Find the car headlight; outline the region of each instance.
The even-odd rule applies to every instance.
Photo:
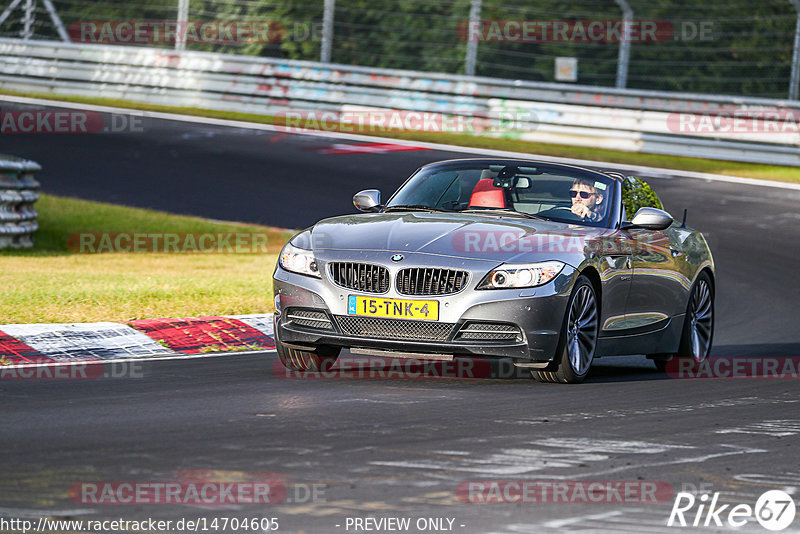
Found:
[[[548,261],[539,263],[521,264],[505,264],[489,272],[477,287],[479,289],[525,288],[539,286],[547,283],[560,273],[565,264],[557,261]]]
[[[321,277],[316,260],[312,251],[300,248],[294,245],[290,242],[285,245],[280,254],[279,259],[280,266],[285,270],[300,274],[319,278]]]

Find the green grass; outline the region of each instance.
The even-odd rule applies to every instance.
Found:
[[[273,311],[271,278],[278,252],[292,232],[276,228],[217,221],[74,199],[43,195],[36,207],[39,212],[40,229],[36,234],[36,248],[24,250],[7,250],[0,252],[0,323],[124,321],[143,318],[265,313]],[[267,236],[266,252],[250,254],[215,253],[110,253],[92,254],[69,252],[66,239],[74,232],[107,232],[215,233],[224,232],[264,232]]]
[[[614,150],[530,142],[513,139],[449,133],[385,130],[385,131],[362,132],[367,135],[498,150],[592,160],[613,163],[630,164],[665,168],[789,182],[800,182],[800,170],[795,167],[726,161],[676,156],[620,151]],[[141,110],[181,114],[266,124],[282,124],[283,118],[256,114],[201,109],[199,108],[166,106],[112,99],[1,91],[0,94],[13,95]],[[326,125],[334,129],[336,125]]]

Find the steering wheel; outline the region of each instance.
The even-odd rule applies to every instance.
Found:
[[[571,211],[571,207],[561,206],[557,206],[552,208],[551,208],[547,211],[567,212],[571,215],[577,218],[581,218],[575,214]]]
[[[571,211],[571,207],[561,206],[557,206],[546,210],[546,212],[541,212],[541,214],[547,213],[551,213],[557,217],[561,218],[572,219],[576,221],[587,222],[590,220],[585,217],[581,217],[575,214]],[[554,214],[558,213],[558,215]]]

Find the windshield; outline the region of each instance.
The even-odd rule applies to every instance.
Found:
[[[399,189],[386,206],[385,211],[420,210],[495,214],[499,213],[528,217],[533,216],[563,222],[577,223],[595,226],[607,226],[613,189],[613,179],[593,172],[546,164],[533,166],[480,163],[472,162],[422,170],[411,178]]]

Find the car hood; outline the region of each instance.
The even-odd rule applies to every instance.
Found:
[[[510,216],[416,212],[397,212],[341,216],[320,221],[312,228],[312,246],[315,252],[334,251],[384,251],[396,253],[419,253],[453,257],[506,262],[540,261],[550,259],[563,261],[574,266],[581,263],[587,251],[587,243],[611,232],[606,229],[586,227],[542,220],[526,219]]]

